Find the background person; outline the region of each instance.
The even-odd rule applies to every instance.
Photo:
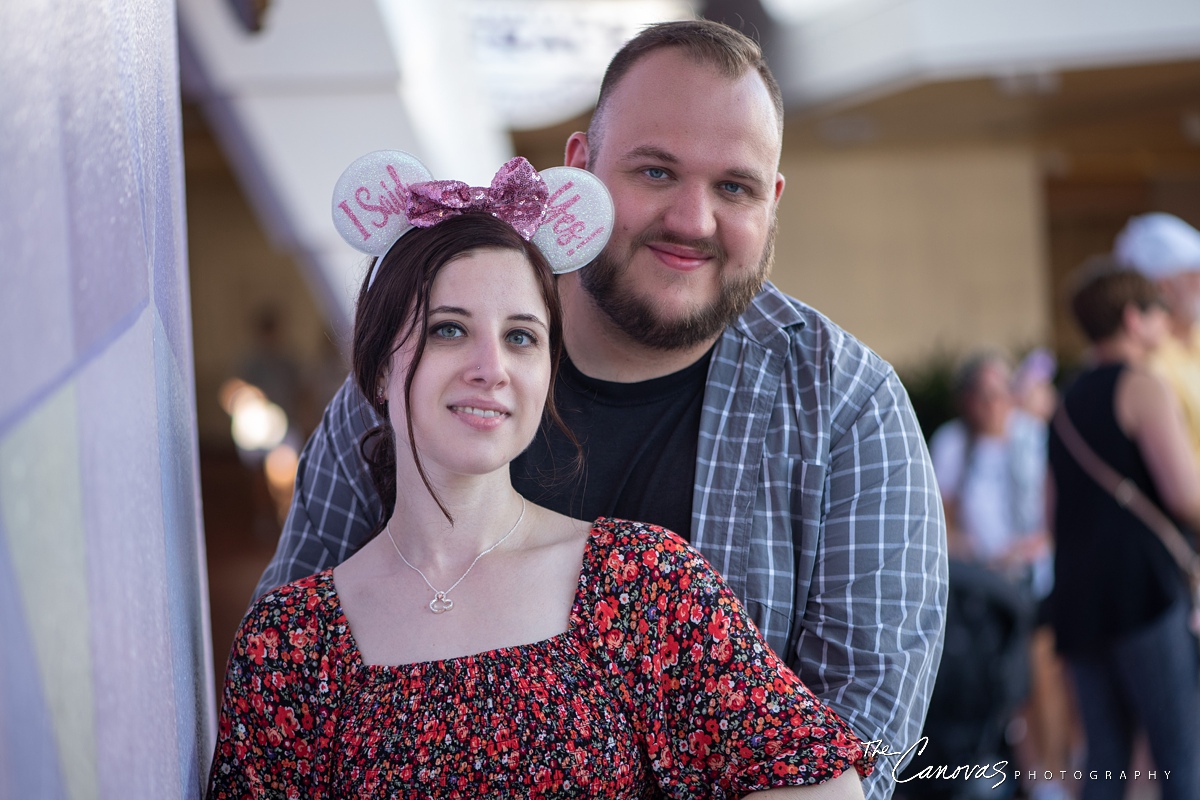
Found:
[[[1036,600],[1047,596],[1052,582],[1052,563],[1044,519],[1045,448],[1046,434],[1044,423],[1017,407],[1013,389],[1013,374],[1007,356],[990,350],[967,357],[954,378],[954,394],[961,415],[939,427],[930,439],[930,451],[946,511],[950,553],[958,558],[982,564],[1027,588]]]
[[[1012,388],[1017,407],[1033,417],[1047,423],[1053,415],[1058,403],[1058,394],[1054,381],[1057,370],[1057,359],[1046,348],[1035,348],[1025,355],[1013,373]]]
[[[1068,662],[1086,735],[1087,770],[1115,774],[1128,768],[1137,727],[1145,728],[1155,768],[1171,774],[1160,786],[1164,800],[1200,797],[1200,698],[1196,642],[1187,625],[1191,599],[1182,573],[1155,533],[1085,472],[1052,425],[1049,454],[1054,486],[1055,594],[1051,608],[1057,646]],[[1073,314],[1091,344],[1091,365],[1065,390],[1061,408],[1094,454],[1135,485],[1167,514],[1193,528],[1200,523],[1200,475],[1186,439],[1179,403],[1164,382],[1145,367],[1152,353],[1168,335],[1169,319],[1153,284],[1140,273],[1106,260],[1092,263],[1083,271],[1071,300]],[[1123,797],[1125,782],[1086,779],[1082,800]]]
[[[513,463],[513,486],[528,499],[570,516],[644,519],[681,531],[727,580],[770,645],[866,740],[881,740],[900,753],[918,740],[941,649],[946,593],[945,535],[940,502],[923,437],[905,392],[891,367],[834,323],[765,281],[774,256],[775,211],[785,185],[779,167],[783,120],[782,97],[756,43],[728,27],[703,20],[654,25],[625,45],[609,65],[589,130],[569,137],[565,162],[594,172],[609,188],[617,210],[613,236],[596,264],[558,279],[568,320],[564,335],[567,357],[554,387],[556,405],[583,445],[586,468],[578,482],[553,480],[576,452],[565,435],[548,426]],[[384,509],[359,455],[358,442],[373,416],[357,390],[349,383],[335,397],[301,457],[293,506],[274,559],[259,585],[259,591],[345,561],[384,519]],[[866,783],[870,798],[887,798],[895,787],[885,769]]]
[[[755,796],[760,789],[783,798],[862,798],[858,772],[871,769],[861,743],[835,713],[819,703],[763,641],[739,602],[701,556],[662,527],[606,518],[587,523],[527,502],[512,487],[508,464],[533,438],[543,417],[560,425],[549,391],[561,348],[562,319],[550,269],[541,253],[507,223],[484,213],[467,213],[406,234],[380,261],[374,283],[364,282],[356,313],[352,376],[385,422],[364,440],[386,516],[373,538],[343,564],[270,591],[250,610],[235,641],[227,674],[209,797],[493,796],[622,798],[685,794],[692,797]]]
[[[942,425],[931,437],[931,455],[946,509],[951,566],[951,624],[965,624],[972,635],[1012,639],[1000,652],[1011,655],[1008,670],[998,670],[987,679],[998,685],[986,690],[996,701],[978,710],[988,712],[980,722],[990,740],[982,742],[983,752],[967,756],[1004,758],[1007,744],[1016,743],[1016,759],[1022,771],[1052,772],[1056,776],[1069,767],[1070,709],[1062,697],[1068,691],[1042,606],[1053,585],[1053,559],[1045,520],[1046,452],[1046,420],[1025,411],[1018,403],[1023,396],[1037,412],[1053,406],[1052,369],[1036,351],[1022,363],[1023,370],[1017,376],[1003,352],[988,350],[970,355],[959,368],[952,383],[960,416]],[[966,686],[980,678],[974,658],[943,662],[935,695],[935,709],[944,683]],[[1034,783],[1029,792],[1035,800],[1056,800],[1068,795],[1058,777]],[[953,695],[944,712],[952,717],[969,709],[963,698]],[[982,566],[1006,582],[987,581],[967,564]],[[926,732],[935,736],[933,711]],[[971,671],[972,675],[954,675],[955,671]]]
[[[1121,262],[1136,269],[1155,283],[1170,315],[1170,333],[1150,357],[1149,367],[1166,381],[1181,405],[1188,435],[1195,457],[1200,461],[1200,328],[1197,323],[1200,318],[1200,231],[1177,217],[1160,211],[1132,217],[1114,242],[1114,256]]]

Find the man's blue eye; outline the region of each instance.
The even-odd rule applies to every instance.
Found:
[[[665,170],[660,168],[651,167],[643,171],[649,177],[655,179],[666,177],[667,174]]]
[[[739,194],[745,192],[745,188],[740,184],[732,182],[726,182],[721,184],[721,188],[725,191],[732,194]]]

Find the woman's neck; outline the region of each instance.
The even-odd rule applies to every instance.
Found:
[[[398,492],[395,509],[387,524],[391,536],[410,561],[435,568],[452,569],[464,559],[468,562],[485,549],[492,546],[510,531],[522,513],[524,503],[511,484],[507,468],[488,475],[459,477],[453,480],[431,480],[441,507],[430,493],[414,469],[410,476],[399,470],[397,487],[406,487]],[[510,541],[521,538],[522,532],[517,530]],[[446,511],[454,521],[447,519]]]
[[[1145,347],[1126,336],[1116,336],[1094,344],[1091,348],[1092,359],[1097,363],[1103,364],[1124,363],[1132,365],[1139,365],[1144,362],[1148,354]]]

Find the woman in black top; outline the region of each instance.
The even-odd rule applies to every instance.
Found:
[[[1159,782],[1163,798],[1200,798],[1200,698],[1196,642],[1188,628],[1189,596],[1183,575],[1155,534],[1084,472],[1052,428],[1049,451],[1056,507],[1052,516],[1056,545],[1055,595],[1051,612],[1059,650],[1066,656],[1075,682],[1087,739],[1088,755],[1083,800],[1121,799],[1127,784],[1118,775],[1129,768],[1133,738],[1139,724],[1146,730],[1156,767],[1165,778]],[[1063,405],[1070,420],[1095,453],[1184,526],[1200,529],[1200,478],[1188,445],[1179,404],[1164,382],[1143,367],[1147,356],[1167,334],[1167,317],[1151,281],[1133,271],[1105,263],[1086,270],[1072,298],[1072,311],[1091,343],[1092,364],[1064,393]]]

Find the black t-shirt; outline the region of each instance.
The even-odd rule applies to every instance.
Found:
[[[570,470],[577,451],[558,427],[544,423],[529,448],[512,462],[512,480],[517,490],[530,500],[570,516],[590,520],[602,515],[661,524],[687,539],[690,535],[692,504],[700,416],[711,350],[696,363],[671,375],[636,383],[615,383],[586,377],[564,356],[554,391],[559,414],[584,447],[584,465],[577,475]]]

